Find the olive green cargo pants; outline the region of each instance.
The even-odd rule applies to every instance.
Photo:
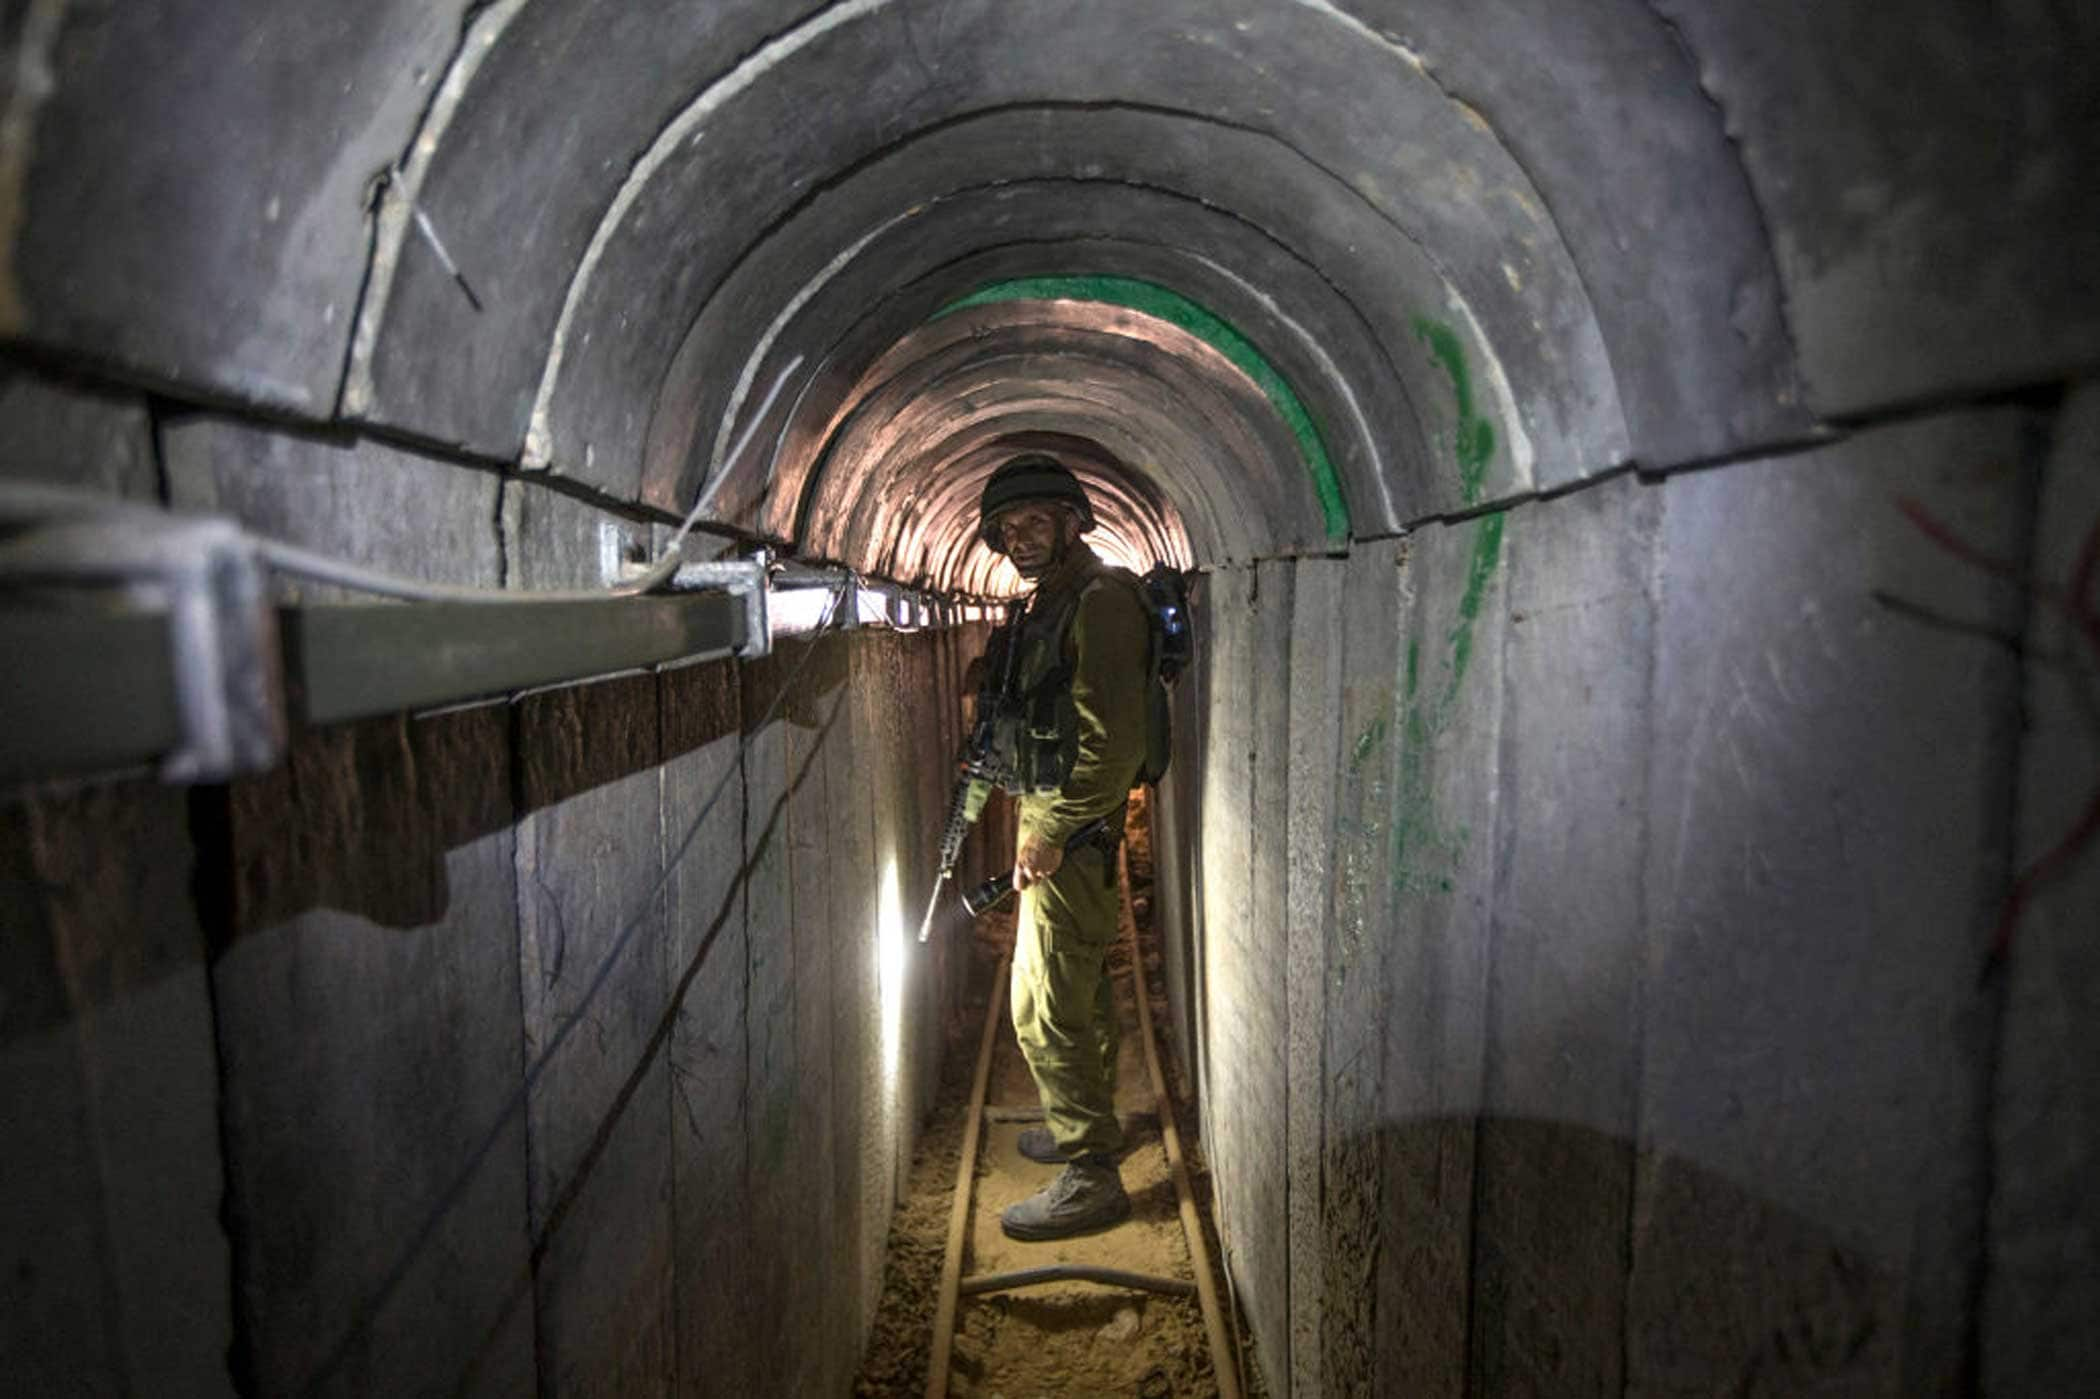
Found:
[[[1094,1153],[1119,1154],[1124,1142],[1113,1104],[1120,1027],[1106,958],[1118,932],[1118,893],[1109,856],[1090,844],[1069,852],[1053,877],[1022,892],[1011,981],[1011,1015],[1017,1039],[1037,1085],[1048,1128],[1068,1159]]]

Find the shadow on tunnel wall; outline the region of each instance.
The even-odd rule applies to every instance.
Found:
[[[741,1011],[695,985],[741,983],[752,975],[741,941],[756,871],[784,879],[788,820],[824,819],[805,789],[824,770],[855,759],[836,750],[847,738],[848,641],[825,640],[740,667],[721,663],[528,698],[512,711],[512,732],[531,759],[516,772],[461,749],[487,781],[522,793],[515,840],[501,840],[502,876],[517,912],[490,940],[453,910],[448,926],[486,948],[451,957],[507,960],[526,981],[522,1077],[513,1070],[492,1121],[483,1107],[445,1133],[416,1134],[412,1177],[392,1183],[399,1233],[329,1240],[364,1260],[357,1278],[313,1279],[302,1228],[341,1229],[327,1200],[335,1168],[320,1160],[271,1165],[274,1150],[311,1151],[314,1131],[268,1121],[269,1103],[284,1107],[281,1075],[261,1061],[231,1071],[227,1091],[247,1103],[228,1142],[238,1275],[264,1308],[245,1317],[236,1369],[303,1394],[362,1392],[371,1373],[454,1375],[444,1393],[510,1393],[522,1353],[559,1370],[635,1380],[659,1369],[687,1326],[654,1306],[696,1228],[718,1257],[727,1223],[669,1225],[651,1204],[653,1172],[696,1169],[664,1135],[666,1102],[688,1100],[716,1036],[742,1037]],[[356,775],[358,783],[428,783],[436,816],[375,868],[399,872],[411,854],[436,869],[430,884],[404,898],[368,900],[360,914],[444,918],[446,853],[506,827],[498,798],[416,775],[415,756]],[[786,769],[762,779],[735,749],[715,755],[723,786],[696,769],[662,792],[648,788],[647,851],[611,848],[628,827],[601,806],[624,800],[615,784],[686,756],[767,730],[777,733]],[[455,1033],[420,1019],[405,1027],[413,1041],[356,1070],[382,1096],[412,1080],[421,1099]],[[461,1247],[476,1255],[470,1292],[443,1335],[426,1336],[420,1358],[403,1341],[404,1319],[433,1288],[458,1288]],[[359,861],[317,866],[310,851],[279,839],[262,848],[302,874],[309,909],[366,869]],[[517,1035],[515,998],[506,1026],[500,1004],[474,1003],[481,1077],[502,1064],[504,1040]],[[744,1218],[770,1187],[737,1170],[706,1180],[726,1222]],[[276,1011],[257,1004],[252,960],[237,1040],[274,1039]],[[286,1326],[301,1296],[320,1302],[331,1319],[326,1335]],[[504,725],[479,710],[434,721],[459,720],[501,754]],[[306,818],[339,860],[350,850],[325,804]],[[292,899],[273,906],[253,939],[301,925]],[[597,796],[543,830],[522,823],[585,794]],[[490,1204],[523,1163],[528,1199]],[[487,1232],[523,1225],[523,1249],[494,1247]],[[296,761],[280,778],[289,804],[304,805]],[[718,833],[700,842],[676,884],[672,873],[703,823]],[[488,889],[468,888],[466,913],[490,917]],[[737,944],[727,971],[714,968],[716,943],[734,932]],[[735,809],[709,817],[710,789],[735,795]],[[769,924],[751,936],[787,942],[789,929]],[[289,943],[267,963],[312,957]],[[666,908],[697,894],[703,905],[681,915]],[[732,1257],[769,1257],[755,1238]],[[359,968],[385,978],[387,960]],[[694,1142],[718,1139],[693,1122]],[[674,806],[682,791],[698,810]]]
[[[0,794],[0,924],[9,934],[0,938],[0,1045],[48,1029],[199,962],[198,927],[187,906],[189,867],[184,841],[185,801],[181,792],[142,782],[69,789],[47,786]],[[166,916],[145,922],[127,915],[136,907],[164,910]],[[96,842],[128,852],[129,859],[111,860]]]
[[[1888,1392],[1900,1371],[1906,1302],[1902,1259],[1878,1257],[1863,1240],[1804,1216],[1721,1170],[1573,1123],[1524,1118],[1447,1116],[1391,1124],[1332,1145],[1325,1161],[1335,1193],[1323,1221],[1328,1237],[1321,1279],[1325,1316],[1318,1341],[1328,1395],[1603,1394],[1727,1394],[1759,1399],[1811,1394]],[[1907,1375],[1904,1393],[1955,1392],[1961,1376]]]
[[[810,865],[797,884],[824,899],[828,824],[847,794],[810,784],[878,762],[933,712],[898,719],[863,752],[847,680],[871,644],[892,672],[923,678],[945,648],[879,638],[788,642],[765,661],[713,663],[527,697],[518,703],[299,734],[283,767],[247,782],[189,793],[147,782],[11,794],[0,806],[0,908],[7,916],[4,1035],[14,1069],[40,1072],[47,1044],[78,1055],[105,1113],[106,1079],[139,1049],[183,1070],[145,1127],[46,1120],[53,1145],[17,1163],[22,1185],[93,1178],[93,1153],[133,1144],[166,1212],[171,1178],[198,1176],[198,1215],[136,1221],[146,1232],[112,1240],[115,1272],[149,1274],[182,1249],[231,1258],[236,1321],[231,1339],[200,1327],[193,1346],[206,1373],[226,1358],[254,1392],[377,1393],[389,1375],[455,1376],[458,1392],[514,1393],[539,1331],[556,1328],[561,1365],[613,1374],[633,1333],[599,1326],[605,1202],[628,1191],[636,1140],[661,1141],[659,1089],[700,1071],[718,1034],[743,1035],[746,904],[756,870],[768,869],[763,938],[785,945],[790,806]],[[78,1358],[28,1345],[40,1305],[94,1286],[63,1250],[28,1290],[8,1347],[34,1374],[76,1375]],[[219,1148],[174,1169],[152,1151],[173,1125],[217,1136]],[[778,988],[790,1019],[798,993],[828,1005],[854,977],[842,950],[836,971]],[[537,952],[520,944],[535,869],[558,882],[543,901]],[[520,860],[525,820],[592,797],[532,837],[544,869]],[[640,800],[647,849],[618,848],[630,818],[606,813]],[[139,1006],[160,1004],[165,983],[182,1013],[142,1035]],[[544,961],[548,927],[577,949],[566,972]],[[662,1259],[618,1255],[630,1282],[655,1276]],[[550,981],[519,1024],[519,977]],[[740,1170],[714,1184],[732,1201],[757,1188]],[[915,809],[907,799],[896,813],[908,869]],[[841,1074],[866,1047],[841,1028]],[[623,795],[617,784],[660,769],[665,779]],[[756,1235],[729,1256],[777,1257]],[[530,1159],[538,1182],[529,1210],[518,1177]],[[659,1227],[643,1243],[661,1253],[679,1233]],[[724,1026],[721,983],[743,987]],[[825,1073],[789,1050],[788,1073]],[[87,1206],[52,1204],[60,1227]],[[822,930],[822,912],[804,912],[795,927]],[[765,733],[763,761],[737,748]]]
[[[739,714],[733,686],[719,681],[735,664],[723,661],[649,677],[615,679],[531,695],[514,702],[421,717],[393,716],[297,733],[280,767],[199,797],[200,820],[222,840],[230,887],[204,904],[221,915],[209,920],[229,938],[248,936],[310,909],[333,908],[392,929],[420,928],[442,919],[448,906],[445,855],[527,816],[677,758],[732,734],[748,740],[771,700],[764,666],[744,666],[744,683],[758,686],[759,705]],[[841,655],[803,667],[793,691],[780,697],[779,720],[800,729],[828,732],[847,673]],[[810,642],[783,641],[771,668],[793,667]],[[199,870],[208,890],[215,872]]]
[[[533,1230],[526,1264],[511,1271],[497,1313],[466,1355],[454,1394],[484,1393],[490,1382],[489,1367],[516,1332],[520,1309],[529,1305],[536,1281],[557,1299],[564,1289],[561,1277],[542,1278],[564,1260],[555,1245],[584,1196],[628,1108],[672,1034],[692,986],[733,915],[739,912],[747,883],[784,836],[789,804],[804,788],[843,714],[835,699],[844,677],[836,675],[795,691],[796,703],[781,705],[784,719],[811,732],[811,747],[778,796],[746,835],[746,859],[724,883],[724,892],[670,992],[650,1038],[571,1173],[545,1209],[544,1221]],[[680,722],[666,722],[672,745],[691,739],[679,752],[689,751],[729,732],[738,710],[704,702],[678,710]],[[642,1258],[633,1276],[645,1278],[670,1269],[674,1243],[671,1230],[651,1233],[647,1246],[659,1256]],[[568,1361],[587,1374],[617,1373],[621,1367],[618,1356],[579,1354]],[[776,665],[753,685],[760,703],[746,715],[764,712],[779,684],[782,674]],[[651,1298],[613,1299],[609,1310],[629,1313],[644,1310]],[[426,1247],[440,1220],[433,1218],[431,1227],[411,1242],[412,1253]],[[524,1108],[522,1091],[495,1131],[499,1131]],[[351,1334],[367,1328],[373,1307],[366,1307]],[[322,1389],[334,1376],[325,1370],[312,1383]],[[666,689],[682,688],[669,676]]]
[[[743,683],[761,695],[758,707],[741,712],[720,703],[731,661],[547,692],[518,701],[416,717],[399,715],[295,732],[282,764],[256,777],[186,792],[148,780],[28,786],[0,794],[0,904],[12,929],[64,923],[71,938],[10,937],[0,944],[9,999],[0,1039],[53,1025],[200,960],[199,923],[216,949],[315,909],[335,909],[401,931],[441,921],[449,904],[445,855],[540,810],[707,746],[732,733],[749,740],[772,695],[766,677],[794,664],[809,643],[789,640],[776,646],[777,661],[742,667]],[[778,721],[828,736],[847,672],[837,661],[805,667],[794,691],[781,697]],[[528,776],[515,762],[520,725],[554,736],[560,746]],[[158,910],[160,920],[141,924],[128,910]],[[106,850],[127,850],[134,858],[110,861]]]

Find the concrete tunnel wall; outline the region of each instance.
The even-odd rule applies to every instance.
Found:
[[[946,796],[936,754],[959,741],[954,705],[897,706],[887,696],[952,694],[969,629],[940,633],[849,632],[752,662],[721,661],[428,717],[368,721],[300,735],[280,770],[190,794],[144,782],[19,794],[4,807],[9,968],[6,1371],[25,1393],[451,1393],[846,1392],[878,1292],[891,1203],[938,1073],[939,1027],[956,1005],[964,960],[947,944],[923,953],[901,999],[887,994],[883,938],[900,957]],[[316,443],[210,417],[161,424],[173,498],[292,530],[354,501],[355,530],[329,519],[317,536],[404,568],[445,557],[463,581],[596,579],[602,515],[565,497],[383,448]],[[1001,857],[990,830],[972,842],[978,864]]]
[[[230,514],[267,533],[429,578],[530,588],[601,583],[708,492],[699,557],[750,539],[939,591],[1007,585],[968,532],[977,482],[1013,444],[1056,441],[1074,456],[1122,545],[1201,569],[1202,658],[1177,693],[1182,745],[1158,811],[1173,1032],[1199,1080],[1231,1275],[1272,1393],[2078,1393],[2096,1373],[2093,857],[2027,899],[2001,973],[1976,977],[2016,876],[2078,824],[2092,779],[2090,595],[2077,596],[2100,434],[2094,18],[2076,7],[1396,0],[614,5],[31,0],[8,8],[0,169],[0,473]],[[922,896],[967,634],[826,639],[772,724],[756,724],[798,654],[616,681],[488,709],[303,734],[278,772],[190,794],[141,782],[14,794],[5,803],[6,1365],[51,1393],[844,1392],[871,1313],[889,1199],[957,992],[957,958],[916,975],[888,1074],[877,954],[891,853],[905,906]],[[714,778],[737,775],[656,903],[646,896]],[[594,1011],[538,1071],[551,1032],[589,993]],[[645,921],[596,992],[594,973],[637,911]]]
[[[2009,986],[1978,987],[1978,971],[2015,857],[2030,861],[2074,819],[2086,778],[2032,784],[2039,753],[2079,744],[2047,662],[2028,662],[2028,777],[2020,779],[2023,672],[2016,652],[1959,628],[1924,635],[1887,598],[2006,637],[2029,627],[2015,590],[1949,560],[1890,507],[1912,494],[1990,553],[2017,558],[2029,531],[2035,422],[2017,410],[1985,410],[1880,428],[1798,457],[1644,482],[1631,479],[1324,559],[1268,563],[1207,578],[1204,687],[1183,706],[1208,761],[1178,792],[1190,855],[1166,903],[1199,929],[1182,1036],[1199,1046],[1227,1251],[1275,1393],[1705,1393],[1724,1381],[1775,1394],[1968,1392],[2045,1392],[2091,1370],[2065,1303],[2082,1237],[2048,1178],[2088,1153],[2068,1104],[2063,1013],[2088,992],[2031,983],[2092,926],[2092,889],[2065,887],[2027,911]],[[2053,491],[2091,496],[2083,428],[2054,461]],[[2053,494],[2044,516],[2089,522],[2091,509]],[[2061,544],[2045,547],[2044,577],[2072,566]]]
[[[190,794],[143,781],[17,794],[0,810],[9,955],[6,1372],[25,1394],[847,1392],[878,1293],[892,1200],[938,1074],[939,1028],[956,1008],[965,960],[947,943],[922,954],[900,999],[887,993],[883,939],[901,957],[946,797],[938,754],[960,741],[955,705],[895,705],[896,694],[952,695],[971,630],[786,641],[762,662],[720,661],[427,717],[368,721],[302,734],[278,771]],[[603,530],[650,531],[552,492],[367,443],[351,446],[207,416],[159,424],[171,496],[409,570],[440,560],[457,581],[596,582]],[[113,430],[122,406],[17,386],[12,407]],[[976,864],[1001,858],[990,829],[972,842]]]

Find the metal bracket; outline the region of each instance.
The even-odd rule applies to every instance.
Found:
[[[893,626],[922,626],[934,609],[924,595],[839,570],[776,562],[763,550],[748,558],[682,564],[649,595],[581,592],[480,596],[490,590],[420,586],[246,533],[231,519],[174,516],[156,507],[57,488],[0,483],[0,653],[10,658],[10,682],[0,701],[0,782],[127,769],[156,759],[167,782],[214,782],[269,768],[286,750],[289,715],[308,725],[485,700],[642,669],[682,665],[731,653],[754,659],[771,653],[774,589],[823,588],[839,595],[825,607],[832,626],[855,626],[864,592],[875,593]],[[275,567],[415,600],[403,606],[337,605],[278,608],[270,584]],[[668,557],[642,571],[652,581],[671,565]]]
[[[0,542],[0,587],[40,589],[44,603],[54,588],[63,588],[69,597],[37,612],[47,639],[72,616],[80,627],[107,620],[110,615],[164,618],[168,672],[179,737],[161,761],[161,776],[169,782],[211,782],[266,768],[283,753],[286,737],[278,630],[264,570],[250,541],[230,521],[131,510],[103,517],[52,519]],[[36,683],[54,684],[72,677],[41,676]],[[92,694],[84,696],[91,706],[112,697]]]
[[[271,592],[272,545],[222,518],[176,516],[154,507],[55,489],[0,485],[0,652],[10,660],[9,684],[0,700],[0,783],[124,770],[154,761],[167,782],[215,782],[271,767],[287,748],[288,713],[307,725],[430,708],[728,654],[764,655],[769,648],[767,559],[698,564],[680,571],[667,596],[550,594],[527,606],[477,598],[426,600],[399,606],[339,605],[278,608]]]
[[[848,570],[795,563],[782,563],[772,570],[772,586],[780,590],[825,588],[840,590],[840,598],[832,610],[832,627],[841,630],[853,629],[859,626],[860,595],[864,585],[859,575]]]
[[[769,583],[768,574],[770,558],[762,552],[753,558],[682,564],[665,586],[669,592],[706,591],[724,591],[742,599],[744,608],[744,640],[737,653],[749,659],[770,655]]]

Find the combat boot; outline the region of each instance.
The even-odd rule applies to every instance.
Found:
[[[1019,1135],[1017,1147],[1021,1155],[1032,1161],[1044,1164],[1064,1164],[1068,1159],[1047,1127],[1026,1127]]]
[[[1009,1237],[1026,1241],[1050,1240],[1107,1228],[1129,1217],[1131,1206],[1115,1166],[1088,1159],[1071,1162],[1059,1176],[1038,1193],[1005,1209],[1000,1226]]]

